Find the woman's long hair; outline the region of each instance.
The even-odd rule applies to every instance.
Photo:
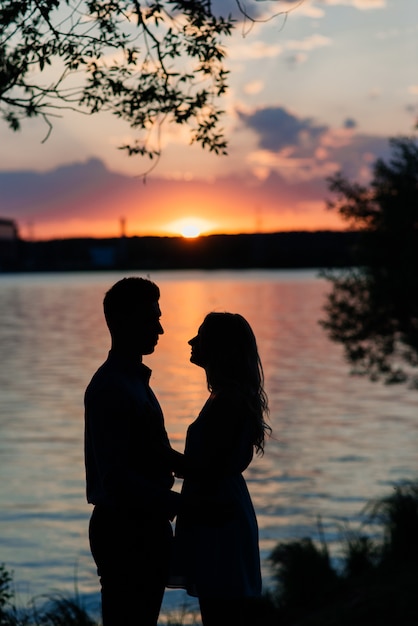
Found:
[[[263,454],[266,435],[271,432],[271,428],[266,422],[269,412],[267,395],[264,389],[264,376],[255,336],[248,322],[239,314],[223,312],[212,312],[206,316],[200,330],[201,344],[205,357],[207,380],[209,391],[216,391],[225,386],[237,388],[254,417],[253,428],[254,436],[253,443],[257,454]]]

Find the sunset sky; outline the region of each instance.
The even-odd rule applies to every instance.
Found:
[[[128,157],[116,147],[133,135],[128,126],[106,115],[87,117],[67,112],[55,120],[52,135],[44,144],[45,126],[42,120],[28,120],[17,134],[0,122],[0,217],[16,218],[22,237],[34,239],[79,236],[118,236],[123,218],[126,235],[160,235],[186,233],[189,226],[203,233],[336,229],[345,226],[324,205],[328,196],[325,177],[341,169],[351,178],[366,182],[375,158],[388,155],[388,137],[413,134],[418,115],[418,0],[310,0],[287,2],[276,0],[247,0],[246,9],[262,19],[284,8],[294,8],[287,16],[257,23],[248,33],[244,25],[237,25],[233,37],[226,41],[230,87],[222,106],[227,111],[222,121],[229,141],[228,156],[216,156],[188,143],[188,135],[169,125],[163,131],[161,160],[144,182],[141,176],[150,163],[137,157]],[[217,0],[225,15],[230,9],[237,14],[234,0]]]

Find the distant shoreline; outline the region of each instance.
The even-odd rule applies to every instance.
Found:
[[[353,250],[359,237],[359,231],[289,231],[273,233],[222,235],[208,235],[195,238],[147,236],[141,237],[96,238],[92,237],[33,241],[24,240],[0,241],[0,271],[78,271],[136,269],[149,270],[192,269],[298,269],[346,267],[354,264]]]

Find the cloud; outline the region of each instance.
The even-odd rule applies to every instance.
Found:
[[[259,80],[255,80],[246,84],[243,89],[244,93],[248,94],[249,95],[254,95],[259,93],[263,90],[265,85],[263,81]]]
[[[275,0],[241,0],[238,4],[237,0],[212,0],[212,8],[215,14],[224,16],[231,14],[237,21],[245,21],[243,10],[250,19],[263,21],[274,18],[274,16],[284,15],[291,13],[297,16],[309,17],[314,19],[323,17],[324,11],[322,7],[331,6],[343,5],[352,7],[358,10],[371,10],[384,8],[387,4],[387,0]]]
[[[318,48],[328,46],[332,44],[332,40],[328,37],[318,34],[314,34],[301,40],[291,40],[286,42],[286,48],[292,50],[296,50],[308,52]]]
[[[395,28],[391,28],[391,29],[377,33],[376,33],[375,37],[378,39],[382,40],[386,40],[390,39],[397,38],[401,35],[401,33],[400,29]]]
[[[405,106],[405,110],[409,115],[413,115],[414,117],[418,115],[418,104],[409,104]],[[417,127],[417,122],[414,123],[415,127]]]
[[[239,0],[212,0],[212,9],[216,15],[228,16],[230,13],[234,19],[240,21],[248,21],[248,18],[255,20],[265,21],[275,16],[284,15],[289,12],[299,8],[304,10],[305,0]],[[317,18],[319,10],[313,12]],[[313,13],[311,8],[309,14]]]
[[[323,47],[332,45],[332,40],[325,36],[318,34],[314,34],[301,40],[293,40],[287,41],[284,45],[284,50],[295,50],[295,52],[286,56],[286,61],[290,68],[294,68],[306,62],[309,58],[308,53]]]
[[[332,44],[332,40],[325,36],[318,34],[314,34],[301,40],[291,40],[281,44],[268,44],[262,41],[249,41],[246,39],[230,48],[228,52],[229,58],[240,61],[245,60],[257,60],[265,58],[272,58],[280,56],[285,50],[296,51],[291,57],[296,60],[300,60],[304,54],[305,61],[307,53],[312,51]]]
[[[296,53],[286,57],[286,61],[290,68],[294,68],[305,63],[308,59],[309,58],[307,54],[303,52],[299,52],[297,53]]]
[[[342,5],[350,6],[357,9],[362,10],[368,10],[384,8],[387,4],[386,0],[322,0],[322,3],[329,6]]]
[[[126,234],[167,234],[167,225],[190,214],[217,225],[217,232],[251,232],[255,229],[254,207],[263,207],[263,227],[268,230],[317,229],[342,227],[325,212],[325,200],[328,196],[326,177],[341,169],[348,177],[366,182],[370,174],[370,167],[377,157],[388,157],[389,145],[385,138],[358,134],[350,121],[337,128],[321,125],[308,118],[297,116],[280,107],[240,115],[242,120],[258,134],[259,146],[249,154],[238,175],[226,175],[210,180],[182,177],[169,179],[149,176],[145,185],[143,179],[110,171],[99,159],[92,159],[43,172],[25,171],[0,171],[0,216],[17,219],[22,235],[27,236],[28,224],[32,225],[36,238],[50,238],[80,236],[117,236],[120,231],[120,219],[126,218]],[[268,132],[270,123],[275,125],[272,133]]]
[[[379,156],[385,158],[390,154],[387,138],[359,133],[355,118],[348,116],[335,127],[281,106],[236,111],[237,121],[255,137],[255,149],[238,151],[239,174],[219,176],[210,180],[195,175],[192,179],[184,175],[185,169],[178,165],[183,176],[159,179],[157,171],[148,177],[146,185],[141,178],[110,171],[99,159],[93,158],[42,172],[28,171],[0,171],[0,216],[15,218],[24,229],[33,224],[36,237],[93,236],[114,236],[118,234],[120,218],[126,218],[128,234],[166,234],[163,226],[190,214],[219,225],[218,232],[230,229],[247,233],[254,228],[254,207],[263,207],[265,229],[278,230],[284,227],[282,217],[287,214],[287,228],[323,228],[330,224],[320,208],[328,195],[326,178],[340,169],[351,179],[368,182],[372,165]]]
[[[388,155],[389,145],[386,138],[356,133],[357,123],[353,118],[345,118],[341,127],[335,128],[321,124],[313,119],[299,116],[281,107],[267,107],[239,113],[241,122],[257,135],[258,148],[248,156],[248,161],[255,176],[264,179],[273,171],[280,172],[283,177],[293,183],[327,177],[340,168],[347,176],[364,181],[370,174],[370,165],[376,158]]]
[[[279,151],[284,148],[291,147],[299,153],[305,149],[307,145],[318,141],[318,137],[328,130],[326,126],[315,124],[313,120],[309,118],[299,118],[282,107],[265,107],[267,108],[258,109],[251,113],[241,113],[240,117],[246,126],[257,133],[260,147],[267,150],[274,151]]]
[[[87,207],[90,212],[101,212],[105,218],[109,205],[117,204],[118,196],[126,182],[127,177],[109,172],[99,159],[93,158],[84,163],[76,163],[44,172],[22,171],[0,172],[0,211],[4,214],[11,212],[19,217],[23,216],[27,219],[35,218],[41,220],[53,218],[60,214],[68,212],[73,216],[82,217],[85,213]]]
[[[266,151],[255,151],[249,155],[249,162],[255,164],[254,173],[256,176],[260,167],[264,167],[262,178],[265,178],[273,171],[281,174],[285,180],[292,184],[298,184],[315,180],[323,180],[334,173],[339,170],[339,164],[328,159],[320,158],[310,158],[294,157],[285,152],[279,153],[273,153]]]
[[[279,44],[268,44],[262,41],[252,41],[250,44],[247,40],[243,40],[243,43],[235,45],[228,50],[228,57],[234,60],[240,60],[238,61],[257,59],[270,58],[279,56],[283,51],[283,46]]]
[[[368,93],[368,96],[370,100],[374,100],[379,99],[382,94],[381,89],[377,87],[373,87],[375,88],[371,88]]]
[[[36,238],[52,238],[78,236],[117,236],[120,231],[120,219],[126,218],[126,231],[128,235],[157,233],[166,234],[163,227],[192,213],[195,218],[207,220],[217,225],[218,232],[224,232],[231,228],[238,232],[252,232],[255,227],[254,215],[255,207],[263,207],[263,226],[269,230],[279,230],[284,227],[282,217],[288,215],[286,229],[299,228],[315,228],[313,205],[322,214],[326,192],[323,178],[299,181],[297,185],[269,166],[269,174],[263,179],[252,176],[249,172],[221,177],[214,181],[197,180],[170,180],[151,176],[145,184],[139,179],[109,171],[98,159],[91,159],[84,163],[76,163],[42,173],[28,171],[0,172],[0,216],[16,219],[21,232],[26,237],[29,223]],[[326,227],[327,221],[322,216],[317,228]]]
[[[351,129],[356,128],[357,124],[357,122],[352,118],[347,118],[344,122],[343,124],[344,128]]]

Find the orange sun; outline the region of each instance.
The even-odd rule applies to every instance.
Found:
[[[181,231],[182,236],[186,238],[194,238],[198,237],[201,233],[200,228],[195,224],[191,223],[189,224],[185,224]]]
[[[188,218],[183,218],[171,223],[169,226],[170,231],[176,234],[181,234],[185,238],[196,238],[200,236],[203,232],[207,232],[211,228],[212,224],[204,219],[191,217],[186,217]]]

